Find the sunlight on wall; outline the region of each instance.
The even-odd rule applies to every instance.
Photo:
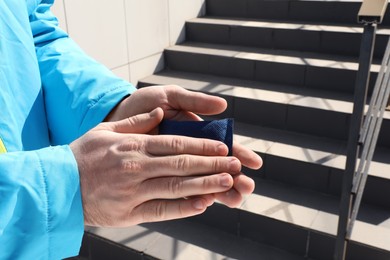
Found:
[[[163,56],[163,50],[168,47],[184,40],[185,36],[184,24],[186,20],[203,15],[204,11],[204,0],[193,0],[189,1],[175,0],[145,0],[141,1],[131,0],[56,0],[51,12],[57,16],[60,25],[81,47],[89,55],[106,66],[119,76],[137,85],[138,80],[162,69],[164,65]]]

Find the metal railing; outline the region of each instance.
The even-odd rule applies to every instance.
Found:
[[[345,259],[346,255],[347,247],[359,209],[371,161],[373,156],[382,122],[384,112],[387,106],[388,98],[390,94],[390,42],[389,42],[383,59],[381,68],[371,98],[368,110],[364,117],[364,113],[367,97],[372,59],[376,34],[376,30],[377,24],[381,23],[386,9],[388,0],[363,0],[358,16],[358,21],[364,24],[364,29],[362,37],[359,61],[359,68],[356,80],[354,98],[354,107],[350,125],[347,149],[347,159],[343,179],[339,213],[339,219],[337,235],[334,256],[334,260],[340,260]]]
[[[390,95],[388,98],[387,106],[386,110],[390,111]]]

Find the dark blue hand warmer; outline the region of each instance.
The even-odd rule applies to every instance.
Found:
[[[221,141],[227,145],[229,149],[229,156],[233,155],[232,154],[233,136],[233,119],[221,119],[223,120],[201,121],[178,121],[166,120],[162,121],[159,127],[159,133],[168,135],[180,135],[192,137],[202,138],[206,138]]]

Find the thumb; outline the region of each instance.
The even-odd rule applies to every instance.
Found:
[[[163,119],[164,113],[161,108],[156,108],[150,112],[133,116],[119,121],[104,123],[105,127],[114,132],[121,133],[137,133],[142,134],[150,132],[152,129],[156,128]]]

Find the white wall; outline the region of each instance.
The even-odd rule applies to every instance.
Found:
[[[52,10],[59,20],[61,27],[83,48],[85,52],[106,66],[119,76],[137,85],[138,80],[162,69],[164,65],[163,56],[163,49],[182,41],[185,36],[184,21],[204,14],[204,0],[56,0]]]

